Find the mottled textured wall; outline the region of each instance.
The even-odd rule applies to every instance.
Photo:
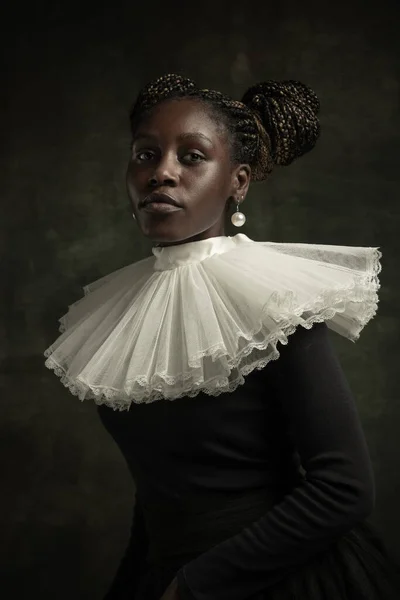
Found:
[[[125,190],[124,173],[129,153],[128,108],[141,85],[165,71],[177,71],[193,78],[206,87],[216,87],[239,98],[248,85],[263,79],[297,78],[313,86],[321,100],[322,136],[315,150],[288,168],[276,171],[268,182],[255,185],[242,208],[248,219],[242,231],[254,239],[352,245],[380,246],[383,253],[379,312],[355,344],[331,334],[357,401],[375,468],[377,488],[376,508],[371,520],[381,527],[388,545],[400,559],[400,525],[398,519],[400,402],[396,387],[398,371],[399,237],[399,71],[398,10],[396,1],[332,3],[283,1],[276,3],[205,1],[201,3],[117,3],[90,9],[75,3],[44,3],[23,9],[17,5],[2,21],[7,69],[2,82],[7,91],[5,134],[3,138],[1,218],[2,309],[0,354],[2,400],[0,406],[2,481],[0,526],[6,541],[1,554],[2,583],[7,598],[100,599],[124,550],[135,490],[116,447],[97,421],[93,404],[75,399],[44,366],[43,350],[58,336],[58,319],[81,294],[84,283],[150,254],[151,243],[140,235],[131,216]]]

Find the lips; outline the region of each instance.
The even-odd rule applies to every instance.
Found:
[[[142,208],[152,203],[163,203],[172,205],[177,207],[181,207],[181,204],[171,196],[167,194],[158,192],[153,192],[144,199],[142,203]]]

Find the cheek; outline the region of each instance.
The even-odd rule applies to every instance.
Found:
[[[135,164],[131,161],[130,161],[127,168],[126,177],[127,188],[130,195],[135,196],[142,186],[146,178],[145,174],[142,170],[138,170]]]
[[[195,181],[188,182],[188,195],[192,200],[188,205],[188,212],[192,212],[203,222],[207,225],[219,218],[224,209],[229,196],[231,195],[231,179],[229,170],[222,170],[220,164],[214,165],[209,164],[206,169],[200,173],[200,171],[196,173]]]
[[[205,165],[204,169],[199,170],[196,177],[198,186],[203,189],[205,194],[215,191],[216,194],[222,194],[227,193],[230,189],[231,183],[230,170],[225,165],[221,166],[221,163],[216,162],[212,162]]]

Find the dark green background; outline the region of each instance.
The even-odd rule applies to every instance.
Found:
[[[131,216],[125,190],[124,174],[129,154],[128,110],[139,88],[154,76],[173,71],[191,77],[204,87],[214,87],[239,98],[248,86],[262,79],[298,79],[312,86],[320,96],[322,135],[315,149],[290,167],[276,170],[269,181],[254,186],[242,207],[248,219],[241,231],[256,240],[376,246],[383,252],[379,311],[355,344],[331,334],[358,405],[376,472],[377,499],[371,520],[380,527],[386,543],[400,561],[399,474],[400,405],[397,384],[399,365],[399,145],[399,50],[397,2],[314,2],[244,3],[206,0],[200,3],[164,4],[145,2],[108,3],[97,6],[43,2],[30,7],[13,6],[2,19],[6,66],[2,82],[6,91],[1,180],[2,317],[1,322],[1,461],[0,528],[5,544],[1,544],[2,596],[7,598],[100,599],[118,563],[127,540],[135,489],[117,448],[99,424],[93,403],[76,399],[44,365],[43,352],[59,334],[57,320],[82,293],[82,286],[109,272],[150,254],[151,243],[141,235]],[[228,224],[227,235],[240,231]]]

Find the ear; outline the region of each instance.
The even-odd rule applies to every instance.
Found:
[[[227,213],[232,205],[242,201],[242,197],[244,199],[247,193],[250,184],[251,176],[251,167],[247,164],[239,164],[234,167],[232,171],[232,178],[231,193],[225,206],[225,212]]]
[[[239,201],[246,196],[250,184],[251,176],[251,167],[247,164],[241,164],[234,167],[232,174],[232,196]]]

